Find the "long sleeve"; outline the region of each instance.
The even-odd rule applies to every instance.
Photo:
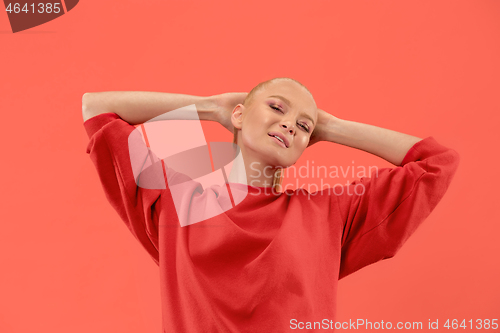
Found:
[[[85,121],[84,126],[90,140],[87,147],[87,152],[95,166],[107,199],[131,232],[158,264],[159,259],[158,226],[158,214],[156,207],[164,190],[160,189],[149,189],[138,186],[134,175],[129,151],[130,141],[129,137],[135,127],[127,123],[114,113],[103,113]]]
[[[341,244],[341,259],[339,279],[380,260],[393,257],[405,242],[417,228],[430,214],[444,195],[450,184],[459,165],[460,157],[456,151],[441,145],[431,136],[418,142],[410,148],[400,166],[393,168],[385,168],[378,170],[378,176],[362,178],[344,187],[343,194],[331,196],[337,201],[343,223],[343,230]]]

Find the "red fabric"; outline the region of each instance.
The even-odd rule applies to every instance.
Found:
[[[249,195],[239,204],[229,211],[196,224],[180,227],[178,218],[169,188],[158,190],[144,189],[137,186],[132,172],[127,140],[134,127],[113,113],[105,113],[87,120],[84,125],[90,139],[87,150],[96,168],[108,200],[133,234],[160,267],[163,326],[165,332],[289,332],[292,318],[301,321],[321,321],[325,318],[335,321],[337,286],[338,280],[368,265],[393,256],[407,239],[433,210],[445,193],[457,169],[460,159],[457,152],[441,145],[431,136],[416,143],[408,152],[399,167],[379,169],[378,177],[363,178],[343,187],[335,192],[324,190],[313,195],[301,190],[287,191],[279,196],[266,194],[258,187],[248,186]],[[352,195],[357,184],[364,184],[364,195]]]

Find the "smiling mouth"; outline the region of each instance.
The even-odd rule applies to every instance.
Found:
[[[275,135],[267,134],[272,138],[273,138],[281,145],[285,148],[288,148],[283,140],[279,137]]]

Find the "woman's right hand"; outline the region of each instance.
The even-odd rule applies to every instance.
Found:
[[[233,133],[234,129],[231,120],[232,113],[235,107],[239,104],[243,104],[244,101],[248,93],[244,92],[233,92],[229,93],[225,93],[213,96],[216,104],[215,117],[217,122],[218,122],[232,133]]]

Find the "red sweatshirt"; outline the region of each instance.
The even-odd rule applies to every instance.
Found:
[[[458,152],[440,145],[432,136],[419,141],[409,150],[399,167],[378,169],[378,177],[363,178],[334,191],[325,189],[313,195],[303,190],[287,190],[279,195],[272,195],[263,188],[238,184],[248,190],[248,194],[242,202],[221,214],[191,225],[181,226],[169,186],[162,189],[147,189],[137,186],[131,165],[128,142],[129,135],[135,128],[113,113],[104,113],[87,120],[84,125],[90,140],[87,151],[96,168],[107,198],[131,232],[159,266],[160,272],[163,327],[165,332],[288,332],[298,328],[298,322],[317,322],[316,329],[332,329],[335,323],[336,301],[338,280],[368,265],[393,256],[413,232],[429,215],[444,195],[458,167],[459,157]],[[188,196],[200,198],[213,206],[217,204],[216,188],[203,189],[198,185]],[[364,186],[363,195],[355,194],[355,187],[360,184]],[[166,173],[176,173],[169,167]]]

